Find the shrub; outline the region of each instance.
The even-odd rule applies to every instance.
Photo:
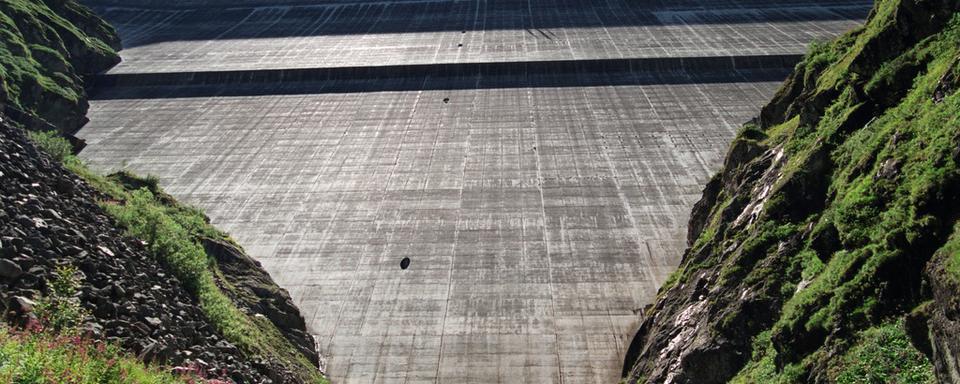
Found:
[[[54,131],[42,131],[44,132],[29,131],[28,136],[35,144],[54,158],[59,161],[63,161],[72,156],[73,147],[66,139],[60,136],[58,132]]]
[[[117,347],[100,342],[96,342],[76,336],[55,335],[48,332],[35,333],[14,331],[0,325],[0,382],[22,384],[60,383],[121,384],[133,383],[144,384],[167,384],[197,382],[195,377],[178,377],[157,368],[148,367],[129,356],[122,354]]]
[[[41,327],[60,333],[75,334],[77,328],[89,313],[81,305],[75,294],[80,285],[80,281],[77,275],[77,270],[71,266],[61,266],[56,269],[56,277],[49,284],[51,289],[48,295],[39,299],[35,308],[35,312],[40,321]]]

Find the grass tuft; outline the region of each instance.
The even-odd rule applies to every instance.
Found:
[[[902,321],[884,323],[860,333],[857,343],[839,360],[840,364],[834,368],[832,374],[837,384],[932,384],[936,382],[932,369],[925,356],[911,346],[903,327]]]
[[[41,132],[31,131],[27,131],[28,136],[32,141],[55,159],[62,162],[71,157],[73,148],[67,140],[60,136],[59,132],[51,131],[45,131]]]

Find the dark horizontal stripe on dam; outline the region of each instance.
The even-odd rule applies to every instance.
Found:
[[[353,1],[333,0],[187,0],[169,1],[145,0],[81,0],[80,2],[91,7],[102,7],[179,10],[183,9],[220,9],[286,7],[373,6],[388,4],[395,5],[413,4],[466,3],[470,0],[357,0]],[[741,0],[737,1],[725,0],[654,0],[652,1],[618,3],[625,7],[640,9],[701,9],[715,7],[771,7],[787,5],[798,6],[870,5],[871,1],[857,0]],[[498,9],[517,10],[526,9],[527,2],[522,0],[496,0],[487,2]],[[553,1],[535,5],[541,7],[548,6],[552,8],[563,7],[574,7],[583,4],[578,2]]]
[[[742,70],[706,73],[702,72],[676,71],[642,74],[625,72],[601,74],[556,74],[550,75],[528,74],[519,76],[503,75],[481,75],[458,77],[408,77],[363,80],[341,79],[326,81],[311,81],[274,83],[214,84],[179,86],[165,86],[161,85],[97,88],[91,92],[90,98],[95,100],[151,99],[246,96],[332,94],[341,93],[417,91],[422,90],[442,90],[527,88],[665,85],[690,84],[713,84],[743,82],[779,82],[789,74],[789,68],[776,69]]]
[[[583,78],[595,74],[625,74],[650,78],[669,77],[656,75],[675,73],[703,74],[707,76],[729,74],[739,80],[742,76],[732,75],[738,71],[771,70],[791,69],[803,56],[787,54],[783,55],[616,59],[519,62],[498,62],[352,67],[278,69],[198,72],[145,73],[102,74],[93,76],[93,87],[100,89],[111,88],[167,86],[180,87],[214,85],[231,85],[318,82],[325,82],[349,79],[355,81],[440,78],[449,79],[471,79],[479,77],[520,77],[524,78],[549,77],[552,81],[547,86],[565,86],[564,79],[578,86],[583,86]],[[476,88],[476,84],[451,81],[450,88]],[[594,76],[600,79],[614,79],[618,76]],[[519,84],[514,86],[531,86],[531,84]],[[509,84],[498,84],[509,88]]]

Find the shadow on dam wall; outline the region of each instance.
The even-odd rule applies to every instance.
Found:
[[[83,3],[93,6],[133,7],[159,9],[193,9],[216,8],[257,7],[288,6],[341,5],[381,5],[387,3],[409,5],[445,2],[474,3],[469,0],[394,0],[390,1],[380,0],[183,0],[169,1],[147,0],[83,0]],[[704,7],[710,1],[700,0],[651,0],[640,2],[630,3],[625,1],[616,3],[620,4],[646,8],[658,8],[673,7],[696,8]],[[735,2],[742,6],[758,6],[787,3],[792,4],[822,4],[825,0],[742,0]],[[505,4],[522,4],[526,5],[526,1],[506,0],[484,2],[496,6],[501,6]],[[535,6],[572,6],[567,2],[545,1],[539,1]],[[849,3],[851,0],[835,0],[834,3]]]
[[[90,0],[84,0],[114,25],[120,27],[143,28],[127,35],[122,43],[128,48],[168,41],[249,39],[285,37],[422,33],[449,31],[522,30],[531,35],[552,38],[549,29],[597,28],[690,25],[726,25],[787,22],[802,23],[862,19],[869,10],[871,2],[862,0],[745,0],[611,1],[571,0],[526,1],[510,0],[468,1],[426,0],[396,1],[270,1],[264,0],[222,1]],[[276,22],[281,17],[284,23]]]
[[[703,84],[737,82],[777,81],[784,78],[791,68],[801,59],[802,55],[768,55],[764,56],[749,56],[625,59],[467,63],[350,67],[161,73],[129,73],[96,75],[91,79],[95,90],[90,97],[95,100],[269,95],[274,94],[304,94],[463,89],[570,87],[666,84]]]

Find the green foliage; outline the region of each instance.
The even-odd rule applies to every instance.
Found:
[[[31,133],[32,141],[108,197],[101,205],[132,234],[146,240],[154,256],[169,267],[186,286],[217,331],[248,354],[281,364],[308,382],[325,382],[324,378],[282,335],[272,323],[244,315],[218,287],[214,277],[220,272],[196,240],[201,236],[229,239],[207,223],[206,217],[198,210],[177,204],[173,198],[159,191],[157,178],[137,178],[129,174],[127,180],[135,180],[140,186],[127,188],[115,178],[108,178],[92,172],[71,152],[72,148],[66,140],[52,132]],[[0,103],[17,108],[65,129],[84,113],[86,108],[80,75],[102,70],[120,60],[108,43],[116,43],[112,28],[73,0],[1,0],[0,5]],[[83,315],[71,291],[73,283],[67,269],[52,283],[53,293],[41,301],[38,311],[58,329],[67,329],[76,325]],[[166,382],[126,376],[119,378],[109,375],[87,381],[85,376],[75,382]],[[53,381],[48,374],[37,379],[44,383]],[[22,377],[20,372],[5,377]],[[44,360],[37,368],[50,363]],[[92,365],[101,371],[108,368]],[[59,351],[46,351],[53,356]],[[45,375],[53,371],[45,367]]]
[[[43,132],[29,131],[28,136],[35,144],[50,155],[55,159],[61,162],[72,156],[73,147],[66,139],[60,136],[58,132],[54,131],[45,131]]]
[[[938,252],[938,257],[945,260],[945,268],[947,273],[947,277],[952,280],[955,285],[960,286],[960,222],[955,224],[955,225],[951,236],[946,243]]]
[[[839,360],[840,364],[832,369],[832,374],[837,384],[924,384],[936,382],[931,365],[923,355],[911,346],[903,328],[902,321],[886,323],[866,330],[860,333],[857,343]]]
[[[76,268],[72,266],[59,266],[56,270],[55,278],[49,282],[50,292],[45,296],[39,299],[35,308],[35,313],[39,319],[41,325],[44,329],[63,334],[76,334],[78,325],[90,314],[81,305],[79,300],[75,295],[80,285],[80,281]]]
[[[22,88],[32,83],[40,86],[48,93],[74,102],[78,99],[81,89],[75,80],[68,76],[65,80],[58,81],[53,77],[54,73],[34,58],[31,46],[37,46],[28,41],[15,20],[26,15],[31,15],[39,7],[28,2],[12,1],[4,1],[4,7],[0,9],[0,30],[4,31],[0,42],[0,64],[2,64],[4,85],[10,92],[10,101],[15,105],[24,109],[30,109],[31,105],[27,104],[21,97],[26,90]],[[35,22],[37,28],[50,29],[35,17],[30,17],[20,23]],[[68,63],[57,51],[57,55],[61,60],[60,66],[69,67]]]
[[[753,384],[757,383],[772,384],[785,384],[803,382],[800,377],[802,373],[793,367],[785,367],[779,370],[775,362],[776,350],[771,346],[770,339],[771,335],[770,331],[764,331],[757,335],[752,342],[756,345],[765,346],[765,349],[755,349],[750,360],[738,376],[734,377],[730,382],[732,384]]]
[[[823,67],[836,61],[840,52],[839,52],[831,41],[812,41],[809,45],[805,56],[801,64],[805,66],[807,73],[815,73],[822,69]]]
[[[106,66],[119,60],[114,50],[103,40],[115,38],[114,31],[97,18],[71,0],[61,1],[5,0],[0,3],[0,101],[54,123],[74,115],[82,115],[85,111],[83,84],[77,71],[87,71],[102,70]],[[74,62],[79,62],[91,68],[74,68]],[[70,16],[77,20],[67,20]],[[75,25],[74,21],[83,25]]]
[[[59,336],[49,333],[14,332],[4,326],[0,330],[0,382],[15,384],[42,384],[65,383],[90,384],[167,384],[195,382],[193,378],[184,379],[176,377],[157,368],[147,367],[132,357],[123,354],[117,347],[102,343],[97,343],[75,336]]]
[[[256,349],[256,333],[251,333],[252,326],[246,318],[217,287],[210,272],[213,262],[189,232],[170,212],[157,202],[152,193],[145,189],[140,189],[129,194],[122,204],[104,204],[104,208],[133,235],[146,241],[151,252],[168,265],[174,273],[199,300],[200,305],[206,315],[228,339],[243,346]],[[182,217],[180,221],[190,221]]]
[[[140,189],[123,193],[121,204],[107,202],[103,204],[104,208],[133,235],[147,242],[149,250],[171,268],[174,273],[197,299],[203,312],[222,335],[249,353],[268,356],[300,366],[298,370],[306,381],[322,383],[326,381],[283,337],[269,321],[258,321],[242,313],[218,286],[216,276],[219,272],[213,259],[209,257],[197,240],[204,235],[222,238],[222,234],[207,223],[206,217],[198,210],[177,205],[168,205],[169,197],[159,198],[145,187]],[[137,179],[156,190],[156,178]],[[129,174],[125,177],[136,177]]]
[[[247,353],[266,357],[281,362],[307,382],[325,383],[326,379],[290,344],[270,321],[244,315],[221,289],[229,289],[228,283],[218,287],[218,281],[222,282],[215,262],[197,241],[203,236],[232,242],[227,236],[209,224],[205,215],[198,209],[182,205],[159,189],[159,180],[154,177],[140,177],[124,171],[106,178],[89,170],[76,156],[66,154],[61,157],[65,167],[85,179],[88,184],[111,198],[100,203],[107,212],[133,235],[147,242],[149,250],[157,259],[166,264],[197,300],[201,309],[220,334]],[[50,306],[49,316],[59,323],[78,324],[71,300],[59,300]],[[60,151],[66,140],[50,132],[31,134],[33,141],[45,151]],[[53,283],[64,287],[70,287],[69,279]]]
[[[752,343],[753,357],[732,381],[740,383],[790,383],[807,381],[812,369],[829,368],[832,380],[843,383],[924,383],[933,381],[930,362],[910,345],[897,320],[925,299],[919,277],[931,256],[946,260],[946,270],[960,282],[960,243],[957,239],[959,208],[954,203],[960,181],[957,159],[960,146],[960,96],[953,85],[940,101],[932,97],[945,75],[960,68],[960,15],[955,16],[943,31],[897,52],[878,53],[898,18],[899,0],[878,1],[871,19],[865,26],[829,43],[815,43],[798,70],[804,75],[801,102],[810,101],[780,125],[762,128],[765,137],[752,132],[757,128],[746,125],[737,140],[750,135],[767,147],[783,146],[787,160],[760,217],[750,229],[724,233],[725,221],[712,219],[687,256],[695,254],[720,266],[720,285],[779,287],[780,308],[775,324],[757,334]],[[818,181],[826,187],[822,209],[803,211],[806,216],[785,218],[777,213],[800,204],[794,197]],[[793,224],[802,241],[796,249],[781,253],[784,224]],[[685,283],[702,260],[687,259],[670,281],[671,286]],[[715,218],[726,208],[719,204],[710,214]],[[813,236],[825,234],[829,239],[814,243]],[[791,191],[783,188],[792,180],[804,181],[790,185]],[[818,164],[817,171],[811,173],[811,164]],[[700,256],[702,248],[712,250]]]

